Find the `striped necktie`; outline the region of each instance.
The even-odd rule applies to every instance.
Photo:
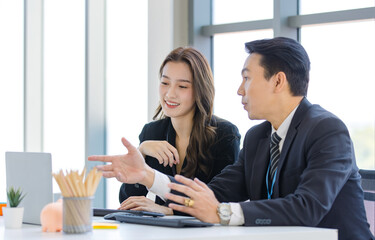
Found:
[[[277,169],[280,156],[279,143],[281,140],[281,138],[276,134],[278,133],[274,132],[271,137],[270,149],[271,159],[270,175],[269,175],[271,184],[273,182],[276,174],[275,174]]]

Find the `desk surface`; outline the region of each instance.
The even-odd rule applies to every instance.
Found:
[[[241,239],[264,240],[276,239],[281,240],[314,240],[318,239],[333,240],[337,240],[337,230],[305,227],[246,227],[242,226],[236,227],[229,227],[217,226],[201,228],[174,228],[150,226],[133,224],[121,223],[118,229],[96,229],[89,233],[81,234],[71,234],[42,232],[41,226],[24,224],[21,229],[4,229],[4,217],[0,216],[0,239],[8,240],[19,239],[28,239],[32,240],[47,239],[89,239],[96,240],[109,239],[113,240],[117,239],[136,240],[144,239],[148,240],[175,239],[179,240],[198,239],[213,239],[217,240],[232,239],[237,240]],[[96,217],[92,220],[95,222],[110,222]]]

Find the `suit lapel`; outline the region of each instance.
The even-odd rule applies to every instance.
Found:
[[[273,196],[275,197],[279,197],[279,180],[280,172],[283,171],[283,165],[288,154],[291,144],[293,141],[297,133],[297,130],[294,128],[289,128],[286,138],[284,142],[278,165],[278,168],[275,183],[274,188],[273,192],[274,190]]]
[[[273,196],[275,197],[279,197],[279,180],[280,172],[283,171],[283,166],[286,161],[287,161],[286,157],[287,157],[290,150],[290,148],[296,136],[298,131],[297,130],[300,123],[303,119],[306,112],[312,105],[306,98],[303,98],[294,115],[288,130],[282,149],[278,165],[278,167],[275,184]]]
[[[270,131],[268,131],[268,132],[264,138],[260,140],[257,149],[255,157],[254,165],[250,167],[252,167],[251,172],[252,172],[250,181],[248,182],[259,182],[259,178],[260,180],[261,178],[262,182],[258,184],[250,184],[248,185],[250,189],[248,189],[248,192],[252,193],[250,197],[250,199],[259,199],[263,192],[266,185],[265,183],[266,175],[267,168],[270,160],[269,146],[270,140]]]

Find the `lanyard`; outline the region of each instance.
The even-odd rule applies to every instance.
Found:
[[[276,178],[277,172],[278,169],[276,169],[274,176],[275,176],[272,181],[272,184],[269,190],[268,178],[269,179],[268,175],[269,176],[271,161],[270,161],[267,172],[266,176],[266,180],[267,192],[268,199],[271,199],[273,192],[273,190]]]

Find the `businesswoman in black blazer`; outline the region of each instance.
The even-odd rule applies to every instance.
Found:
[[[196,49],[189,47],[184,48],[180,47],[172,51],[163,62],[159,72],[160,82],[159,91],[160,103],[154,116],[154,121],[145,125],[139,137],[141,143],[139,149],[145,158],[147,164],[158,171],[172,176],[180,174],[190,178],[196,177],[207,183],[226,166],[235,162],[239,152],[240,136],[237,127],[230,122],[213,115],[214,87],[212,71],[205,57]],[[155,202],[145,197],[148,192],[145,186],[138,184],[123,184],[120,189],[119,198],[121,205],[118,209],[127,209],[159,212],[169,215],[173,214],[172,209],[164,206],[165,202],[157,196]]]

